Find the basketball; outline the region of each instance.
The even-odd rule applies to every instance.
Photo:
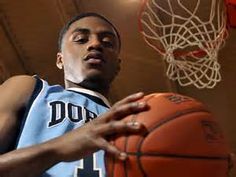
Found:
[[[229,166],[229,159],[230,149],[214,116],[202,103],[192,98],[182,95],[174,93],[155,93],[146,96],[142,99],[149,105],[150,110],[126,117],[123,121],[130,121],[135,120],[142,123],[145,127],[143,132],[137,135],[130,135],[118,137],[114,140],[114,144],[121,150],[128,154],[128,159],[125,161],[121,161],[106,153],[106,166],[108,177],[227,177]]]

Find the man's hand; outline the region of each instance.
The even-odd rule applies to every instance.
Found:
[[[145,95],[142,93],[138,93],[133,95],[129,96],[118,102],[107,112],[81,127],[73,130],[59,137],[46,142],[29,147],[19,149],[0,155],[0,171],[1,177],[33,177],[41,175],[46,170],[56,164],[63,161],[72,161],[81,159],[90,154],[100,149],[102,149],[122,160],[126,159],[126,154],[117,149],[117,148],[108,142],[108,137],[112,135],[121,135],[126,132],[134,133],[139,131],[142,126],[139,122],[126,122],[121,120],[129,115],[149,109],[145,102],[138,101]],[[31,170],[29,174],[29,169]]]
[[[122,121],[123,118],[129,115],[143,111],[149,109],[145,102],[136,102],[140,99],[143,98],[144,94],[140,92],[129,96],[116,103],[109,111],[90,122],[85,124],[85,125],[66,134],[65,135],[55,139],[51,142],[56,149],[55,151],[57,155],[59,161],[71,161],[80,159],[89,154],[100,149],[107,151],[109,153],[114,154],[118,158],[122,160],[126,159],[126,154],[117,149],[115,146],[108,142],[107,137],[114,134],[118,134],[119,135],[126,132],[134,133],[139,131],[142,126],[139,122],[128,122]]]

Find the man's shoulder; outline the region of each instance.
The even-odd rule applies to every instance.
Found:
[[[22,108],[26,106],[31,97],[32,94],[35,87],[36,80],[33,77],[25,75],[21,75],[17,76],[14,76],[6,80],[0,87],[0,99],[1,97],[0,106],[0,111],[2,114],[11,115],[11,114],[19,112]],[[17,114],[13,116],[17,117]]]
[[[29,75],[15,75],[17,76],[13,76],[7,79],[1,86],[16,84],[22,83],[19,85],[19,86],[23,84],[35,84],[36,79],[33,77]]]
[[[11,94],[12,96],[13,97],[17,97],[22,98],[22,96],[24,96],[29,97],[32,93],[35,87],[36,81],[36,80],[34,77],[26,75],[18,75],[16,76],[10,77],[10,78],[5,81],[5,82],[0,85],[0,94],[3,96],[10,97]]]

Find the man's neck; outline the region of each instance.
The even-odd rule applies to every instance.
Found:
[[[96,84],[87,82],[83,82],[76,84],[78,83],[74,83],[68,80],[65,80],[65,88],[82,88],[94,91],[99,93],[106,97],[108,96],[109,91],[109,87],[101,87],[102,84]]]

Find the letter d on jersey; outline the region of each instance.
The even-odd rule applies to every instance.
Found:
[[[61,123],[67,118],[72,122],[74,123],[78,123],[82,121],[83,119],[85,122],[85,123],[97,117],[97,115],[93,112],[81,106],[70,103],[66,103],[62,101],[54,101],[49,103],[50,109],[51,114],[50,121],[48,124],[48,127],[50,127],[58,124]]]

